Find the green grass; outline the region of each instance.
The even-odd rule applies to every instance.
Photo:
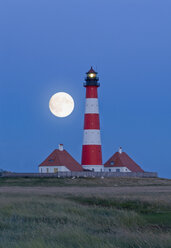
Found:
[[[105,181],[104,191],[97,195],[96,194],[98,186],[88,187],[88,191],[76,192],[80,187],[84,190],[85,186],[82,180],[80,186],[77,180],[77,186],[75,185],[72,192],[67,191],[70,186],[63,186],[66,191],[58,192],[58,187],[56,187],[56,193],[51,193],[51,189],[48,184],[49,190],[42,194],[43,187],[38,191],[39,188],[35,187],[31,191],[25,191],[25,193],[18,191],[13,191],[13,187],[11,183],[7,193],[1,184],[0,203],[0,248],[97,248],[171,248],[171,213],[170,192],[166,186],[156,186],[156,191],[154,194],[149,188],[149,192],[144,192],[143,186],[140,187],[141,192],[135,193],[133,185],[128,193],[117,194],[112,191],[112,187],[106,187],[110,183]],[[122,192],[128,188],[123,186],[123,181],[121,183]],[[73,183],[66,180],[63,185],[67,182],[69,185]],[[128,184],[127,178],[124,184]],[[87,181],[88,184],[93,182]]]
[[[120,207],[113,205],[113,199],[111,205],[104,206],[103,201],[91,205],[89,200],[80,205],[77,200],[63,198],[50,196],[40,196],[42,197],[24,195],[14,196],[9,195],[5,196],[1,195],[0,220],[0,247],[70,247],[111,247],[142,247],[146,248],[155,247],[170,247],[171,241],[169,237],[171,224],[164,221],[165,216],[160,215],[160,220],[163,220],[162,226],[157,224],[155,218],[155,226],[153,217],[154,213],[158,212],[158,208],[153,208],[153,213],[146,213],[149,217],[144,219],[145,213],[142,214],[140,208],[137,210],[133,202],[131,207],[126,208],[127,202],[130,207],[130,201],[120,202]]]
[[[136,212],[139,216],[143,217],[143,219],[147,221],[147,226],[151,225],[155,224],[159,226],[158,227],[164,230],[166,230],[166,229],[171,231],[171,208],[170,204],[163,204],[161,203],[159,204],[155,202],[149,202],[137,200],[129,200],[105,198],[89,197],[74,196],[69,198],[70,199],[80,203],[83,205],[91,206],[95,206],[99,207],[112,209],[125,210],[130,212],[132,211]]]
[[[0,187],[3,186],[21,186],[25,187],[44,186],[48,187],[55,186],[71,186],[88,187],[99,187],[104,186],[102,187],[121,186],[149,186],[151,185],[156,186],[166,186],[171,185],[171,180],[169,179],[155,178],[106,178],[102,179],[96,178],[77,178],[73,179],[67,178],[1,178],[0,176]]]

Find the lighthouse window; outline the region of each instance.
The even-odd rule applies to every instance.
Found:
[[[112,161],[111,160],[110,165],[114,165],[114,161]]]

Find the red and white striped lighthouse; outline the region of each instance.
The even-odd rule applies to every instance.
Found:
[[[97,90],[100,85],[98,82],[97,72],[94,71],[92,67],[91,68],[87,73],[87,76],[85,80],[84,86],[86,89],[86,104],[85,108],[84,127],[84,134],[82,150],[82,167],[87,170],[96,171],[103,171],[102,158],[101,140],[100,133],[99,109],[98,104],[98,95]]]

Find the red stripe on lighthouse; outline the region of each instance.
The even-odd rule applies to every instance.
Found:
[[[86,98],[98,98],[97,90],[97,86],[90,86],[86,87]]]
[[[82,165],[102,165],[102,156],[101,145],[83,145],[82,152]]]
[[[99,116],[99,114],[85,114],[84,125],[84,129],[100,129]]]

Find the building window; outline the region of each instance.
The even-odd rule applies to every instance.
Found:
[[[114,165],[114,161],[112,161],[111,160],[110,165]]]
[[[116,169],[116,172],[120,172],[120,169]]]
[[[109,172],[111,172],[111,169],[109,169]]]
[[[42,167],[41,169],[41,174],[42,172]]]
[[[54,159],[50,159],[47,161],[51,162],[54,162]]]
[[[46,168],[47,173],[49,173],[49,168]]]

